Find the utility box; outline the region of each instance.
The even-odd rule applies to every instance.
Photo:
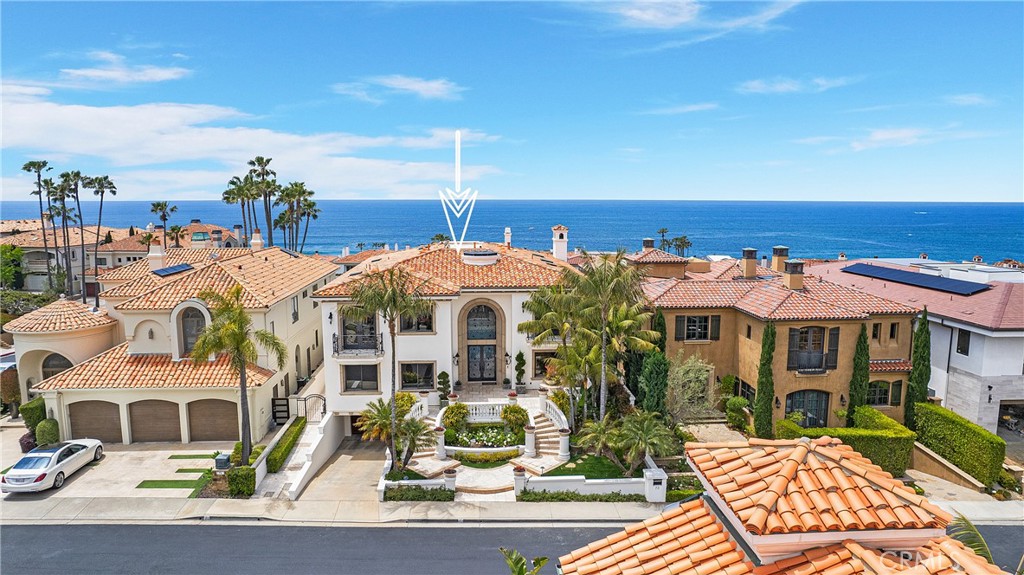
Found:
[[[230,467],[230,455],[225,453],[220,453],[215,458],[215,469],[221,471],[227,471]]]

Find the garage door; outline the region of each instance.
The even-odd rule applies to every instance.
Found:
[[[144,400],[129,404],[129,412],[132,442],[181,442],[181,433],[178,404],[173,402],[158,400]]]
[[[237,406],[236,402],[214,399],[208,399],[191,402],[188,406],[188,412],[190,435],[191,441],[237,441],[239,437]]]
[[[82,401],[69,404],[70,433],[72,438],[91,438],[98,439],[106,443],[122,443],[122,437],[119,405],[104,401]]]

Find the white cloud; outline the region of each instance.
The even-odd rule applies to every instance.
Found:
[[[718,3],[700,4],[689,1],[678,3],[674,12],[670,12],[667,7],[671,2],[646,2],[642,1],[623,4],[634,8],[631,10],[621,9],[614,11],[620,18],[620,26],[627,28],[643,28],[663,30],[676,30],[682,33],[684,37],[663,42],[636,52],[653,52],[683,47],[716,39],[741,31],[763,32],[773,28],[773,22],[797,6],[803,0],[781,1],[772,2],[762,9],[742,16],[727,18],[716,18],[707,14],[715,7],[727,4],[741,7],[742,3]],[[662,4],[661,9],[651,8],[650,4]],[[641,26],[642,22],[653,20],[649,26]],[[607,6],[597,9],[608,12]],[[601,6],[600,1],[590,4]],[[660,16],[661,21],[655,20]]]
[[[745,94],[779,94],[802,93],[818,93],[856,83],[859,79],[851,77],[816,77],[805,80],[783,77],[776,77],[771,79],[757,79],[744,82],[735,87],[737,92]]]
[[[149,65],[128,65],[123,55],[107,51],[95,51],[88,54],[89,59],[96,61],[99,65],[86,68],[66,68],[60,70],[60,78],[73,83],[78,82],[85,82],[99,84],[111,82],[118,84],[143,83],[150,83],[181,79],[191,74],[191,70],[179,66],[164,67]]]
[[[809,137],[793,140],[794,143],[809,145],[818,145],[843,140],[844,138],[837,136],[815,136],[813,137]]]
[[[703,111],[708,111],[720,108],[719,103],[709,102],[704,103],[681,105],[651,109],[639,113],[646,115],[677,115]]]
[[[993,104],[993,101],[989,98],[979,93],[966,93],[962,94],[950,95],[945,97],[944,101],[949,104],[959,106],[985,106]]]
[[[922,143],[923,139],[928,133],[928,131],[920,128],[897,128],[895,129],[876,129],[870,131],[867,137],[853,140],[850,145],[854,151],[860,151],[882,147],[902,147]]]
[[[245,161],[257,155],[273,157],[282,179],[304,181],[322,197],[426,197],[451,178],[452,166],[446,162],[426,162],[366,157],[368,151],[378,149],[424,150],[449,148],[454,144],[454,128],[432,128],[413,133],[370,136],[340,132],[325,132],[307,135],[246,126],[254,118],[235,108],[201,104],[155,103],[126,106],[93,106],[52,102],[40,89],[5,85],[2,110],[5,120],[3,146],[6,154],[13,150],[51,159],[62,158],[61,164],[97,164],[117,182],[119,199],[143,199],[156,196],[218,198],[228,178],[245,170]],[[468,181],[501,171],[489,165],[463,165],[463,178]],[[462,128],[463,143],[495,141],[498,137],[477,130]]]
[[[694,22],[698,17],[701,7],[699,3],[693,0],[670,1],[660,0],[641,0],[632,2],[613,3],[603,6],[605,10],[620,17],[622,25],[627,27],[667,29]]]
[[[385,101],[384,94],[412,94],[422,99],[439,100],[461,100],[461,93],[467,89],[445,78],[430,79],[401,75],[384,75],[365,78],[357,82],[339,83],[332,85],[332,90],[336,93],[374,104],[380,104]]]

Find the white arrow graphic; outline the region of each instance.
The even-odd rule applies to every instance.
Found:
[[[447,187],[439,193],[449,230],[457,251],[461,251],[465,237],[475,204],[478,192],[469,188],[461,189],[461,132],[456,130],[456,148],[455,191]],[[456,236],[452,219],[459,220],[465,212],[466,214],[461,233],[456,241]]]

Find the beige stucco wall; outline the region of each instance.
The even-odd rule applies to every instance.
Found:
[[[30,386],[42,382],[42,361],[52,353],[59,353],[76,365],[114,346],[117,342],[118,325],[110,324],[105,326],[70,332],[42,333],[13,333],[19,380],[21,387],[22,398],[27,401]]]

